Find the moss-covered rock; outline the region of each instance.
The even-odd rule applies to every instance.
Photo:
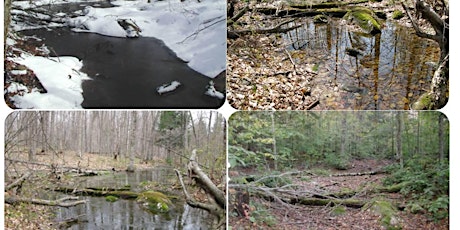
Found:
[[[368,33],[372,34],[376,34],[381,33],[382,25],[374,15],[375,15],[373,11],[367,8],[359,7],[357,7],[349,12],[348,14],[347,12],[346,18],[353,19],[359,27]]]
[[[118,197],[109,195],[110,196],[106,196],[105,199],[106,201],[110,202],[114,202],[118,200]]]
[[[377,200],[377,199],[368,203],[364,206],[363,207],[364,210],[369,210],[374,213],[380,216],[380,223],[387,229],[395,230],[402,229],[402,225],[400,220],[397,215],[397,209],[390,201],[384,200]]]
[[[152,191],[148,191],[142,193],[138,196],[137,201],[139,203],[146,209],[154,214],[163,213],[168,213],[172,204],[172,203],[168,197],[164,194],[159,192]]]

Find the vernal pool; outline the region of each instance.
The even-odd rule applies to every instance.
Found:
[[[309,19],[304,22],[303,26],[286,34],[284,38],[298,64],[306,63],[319,73],[313,79],[312,95],[319,95],[320,104],[314,109],[342,109],[369,110],[408,109],[418,96],[427,91],[437,62],[439,58],[439,47],[435,42],[420,38],[409,28],[401,26],[391,21],[386,22],[381,34],[373,36],[355,31],[345,25],[342,25],[340,20],[331,20],[327,23],[315,24],[313,20]],[[359,55],[346,54],[348,49],[359,50]]]
[[[198,209],[192,208],[183,201],[174,201],[173,206],[168,213],[158,214],[153,214],[145,210],[134,200],[119,199],[114,202],[109,202],[103,197],[80,196],[80,199],[85,199],[88,203],[68,208],[58,208],[56,212],[56,221],[62,221],[71,218],[79,218],[78,223],[72,225],[67,229],[210,229],[211,227],[213,218],[205,211]],[[160,183],[174,179],[175,175],[172,169],[155,169],[153,170],[145,170],[132,173],[120,172],[108,175],[83,178],[79,184],[83,187],[110,187],[123,186],[129,184],[132,190],[136,191],[142,183],[153,181]]]

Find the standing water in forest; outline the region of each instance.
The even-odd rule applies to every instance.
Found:
[[[448,97],[448,15],[446,6],[424,5],[421,0],[411,3],[409,10],[394,1],[299,1],[270,1],[247,6],[237,1],[230,1],[228,16],[228,100],[235,108],[245,110],[269,110],[276,109],[293,110],[356,109],[360,110],[419,109],[435,109],[444,106]],[[412,20],[412,15],[420,11],[434,13],[422,15],[421,19]]]
[[[307,20],[303,26],[287,33],[285,39],[287,44],[291,44],[290,49],[294,54],[294,60],[299,63],[307,63],[313,65],[318,74],[313,80],[312,94],[321,94],[321,102],[317,109],[345,109],[370,110],[409,109],[414,100],[429,89],[431,78],[435,70],[436,63],[439,59],[439,49],[434,41],[422,39],[406,28],[401,26],[394,22],[387,21],[380,34],[370,35],[354,31],[348,27],[340,24],[339,20],[332,20],[327,23],[315,23],[311,20]]]
[[[226,187],[225,121],[221,114],[210,111],[18,111],[10,114],[6,119],[5,146],[5,229],[60,229],[64,228],[81,229],[199,229],[221,229],[225,227],[226,199],[225,195]]]

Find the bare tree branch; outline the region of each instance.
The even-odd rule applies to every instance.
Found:
[[[80,201],[78,197],[66,197],[56,200],[44,200],[40,199],[26,198],[14,196],[6,196],[5,199],[5,203],[11,204],[14,205],[20,203],[29,203],[33,204],[50,206],[69,207],[75,206],[77,205],[86,203],[86,200],[81,200]],[[64,202],[68,200],[76,200],[79,201],[71,202]]]
[[[5,191],[11,190],[13,188],[20,185],[23,182],[31,175],[31,172],[28,172],[26,173],[15,181],[10,184],[6,186],[5,187]]]

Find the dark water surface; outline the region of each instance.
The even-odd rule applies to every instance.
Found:
[[[222,100],[205,95],[206,87],[211,79],[189,68],[185,62],[180,59],[160,40],[153,38],[142,38],[132,39],[112,37],[91,33],[76,33],[67,28],[57,28],[50,30],[44,29],[21,31],[26,35],[34,35],[43,39],[45,43],[52,50],[52,55],[67,56],[75,56],[84,61],[82,71],[88,74],[93,79],[83,82],[83,92],[84,100],[81,107],[88,108],[217,108],[224,104]],[[156,91],[157,87],[175,80],[182,83],[175,91],[160,95]],[[215,79],[217,90],[223,92],[225,85],[225,74],[223,73]]]
[[[368,110],[403,109],[409,109],[411,104],[415,101],[417,97],[428,90],[434,70],[433,64],[439,60],[439,49],[437,43],[427,39],[418,38],[411,28],[403,27],[392,21],[387,21],[381,33],[374,36],[358,32],[346,25],[341,20],[332,20],[326,24],[316,24],[311,20],[306,20],[302,27],[288,33],[284,38],[287,44],[291,44],[288,48],[303,54],[297,57],[299,64],[306,63],[318,69],[318,74],[313,80],[315,95],[320,95],[320,104],[314,109],[364,109]],[[359,56],[350,56],[346,51],[351,48],[360,51]]]
[[[81,223],[72,225],[69,229],[171,229],[210,229],[210,218],[207,213],[202,210],[189,207],[183,201],[174,203],[174,206],[168,214],[161,214],[155,215],[145,210],[134,200],[126,200],[120,199],[114,202],[107,202],[104,197],[84,197],[88,202],[84,205],[80,205],[68,208],[58,208],[56,215],[56,220],[59,221],[80,216]],[[158,169],[150,170],[138,171],[134,173],[117,173],[109,175],[91,177],[85,178],[81,181],[80,186],[85,187],[90,187],[94,186],[101,187],[110,187],[123,186],[129,184],[133,190],[137,190],[139,184],[149,181],[164,182],[175,176],[172,169]]]

